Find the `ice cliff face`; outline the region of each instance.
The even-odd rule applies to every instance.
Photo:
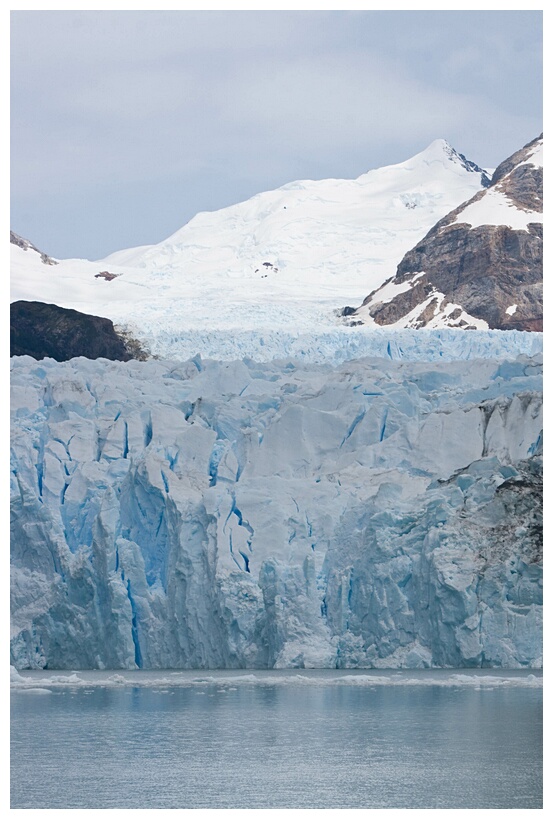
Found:
[[[491,358],[445,363],[362,359],[335,366],[284,361],[265,364],[250,361],[122,362],[12,358],[12,663],[20,668],[106,668],[541,666],[541,356],[520,356],[507,362]]]

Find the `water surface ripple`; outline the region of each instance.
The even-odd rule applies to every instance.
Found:
[[[541,678],[523,673],[451,672],[219,672],[80,672],[72,676],[67,672],[23,674],[12,688],[12,808],[540,808],[542,804],[542,699]]]

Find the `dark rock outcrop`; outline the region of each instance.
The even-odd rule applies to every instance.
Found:
[[[108,271],[102,271],[96,274],[95,273],[95,278],[101,278],[106,280],[107,281],[111,281],[118,277],[118,274],[114,274]]]
[[[10,305],[10,355],[28,355],[39,360],[48,357],[61,362],[80,356],[92,359],[102,358],[125,361],[135,358],[143,359],[147,356],[134,344],[130,343],[128,338],[116,332],[112,322],[108,319],[82,313],[78,311],[40,302],[17,301]]]
[[[367,311],[377,324],[390,325],[407,318],[411,327],[427,326],[438,318],[443,325],[468,329],[475,326],[470,320],[479,319],[485,321],[491,329],[543,330],[543,226],[540,221],[532,222],[532,214],[541,213],[543,208],[543,170],[532,163],[531,156],[542,139],[541,135],[500,164],[493,175],[491,186],[457,208],[437,223],[419,243],[404,256],[394,276],[384,284],[398,285],[398,292],[387,300],[380,296],[381,287],[369,294],[355,315],[362,317]],[[481,202],[492,210],[498,195],[509,205],[528,215],[527,229],[515,229],[506,225],[482,224],[475,226],[463,221],[463,215],[471,205]]]

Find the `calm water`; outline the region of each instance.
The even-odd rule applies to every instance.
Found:
[[[542,806],[542,689],[526,682],[528,675],[476,676],[472,669],[463,680],[448,672],[356,673],[348,672],[255,672],[255,679],[242,672],[209,672],[201,679],[198,672],[137,672],[114,676],[114,672],[78,672],[78,680],[44,680],[45,672],[25,675],[26,682],[12,690],[12,808],[538,808]]]

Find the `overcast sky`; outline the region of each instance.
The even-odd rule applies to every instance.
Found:
[[[540,11],[193,12],[16,11],[11,14],[12,229],[55,257],[101,258],[116,249],[161,241],[202,210],[214,210],[299,178],[354,178],[371,168],[403,161],[441,136],[482,167],[493,167],[542,131],[542,16]]]

